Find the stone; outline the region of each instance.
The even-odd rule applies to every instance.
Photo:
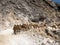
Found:
[[[60,44],[60,31],[57,30],[60,30],[60,19],[59,21],[60,17],[59,14],[60,16],[60,11],[57,10],[59,10],[58,7],[59,9],[58,5],[51,0],[0,0],[0,45],[60,45],[59,42]]]

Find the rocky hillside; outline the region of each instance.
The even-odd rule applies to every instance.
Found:
[[[53,0],[0,0],[0,41],[3,41],[1,42],[0,43],[0,45],[56,45],[60,45],[59,42],[60,44],[60,10],[59,5],[54,3],[54,2],[51,1]],[[15,43],[16,41],[16,44]]]

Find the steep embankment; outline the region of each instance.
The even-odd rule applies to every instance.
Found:
[[[58,10],[57,6],[56,5],[58,4],[56,4],[50,0],[0,0],[0,31],[1,29],[0,34],[0,41],[3,41],[1,42],[0,43],[0,45],[24,45],[25,42],[25,45],[59,45],[58,42],[60,42],[60,15],[59,17],[60,13]],[[17,44],[14,44],[15,43]]]

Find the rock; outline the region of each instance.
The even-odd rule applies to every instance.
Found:
[[[0,45],[60,45],[59,42],[60,44],[59,40],[58,42],[56,41],[60,39],[60,32],[56,29],[59,29],[60,31],[60,19],[59,21],[60,17],[60,12],[58,10],[58,5],[51,0],[0,0],[0,31],[2,30],[2,32],[0,32],[0,34],[0,42],[1,40]]]

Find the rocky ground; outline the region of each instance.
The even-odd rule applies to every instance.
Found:
[[[50,0],[0,0],[0,45],[60,45],[60,13],[59,6],[60,5],[56,4]]]

